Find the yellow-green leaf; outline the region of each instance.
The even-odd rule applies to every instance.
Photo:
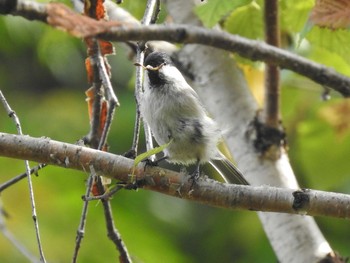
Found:
[[[200,5],[196,7],[195,12],[199,18],[200,18],[204,25],[208,27],[212,27],[216,24],[226,15],[238,7],[243,6],[250,3],[252,1],[250,0],[234,0],[236,1],[230,0],[209,0],[206,4]]]
[[[157,154],[161,152],[166,148],[172,143],[173,139],[171,139],[168,143],[161,145],[150,150],[139,155],[135,158],[133,167],[132,178],[134,175],[134,171],[136,167],[142,160],[146,159],[151,156]]]

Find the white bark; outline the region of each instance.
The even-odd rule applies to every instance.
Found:
[[[242,73],[227,52],[209,47],[197,45],[185,45],[180,54],[180,59],[189,69],[195,77],[194,82],[195,87],[203,103],[223,130],[227,130],[225,138],[228,146],[241,171],[252,185],[269,185],[292,188],[299,188],[286,153],[282,154],[281,158],[275,162],[261,159],[253,149],[251,141],[246,139],[245,135],[249,122],[253,120],[258,107],[252,96]],[[317,262],[328,254],[333,252],[312,217],[274,213],[259,213],[262,224],[279,261],[288,263],[297,262]],[[191,11],[193,7],[193,2],[186,0],[166,1],[168,11],[173,18],[175,23],[198,25],[198,21]]]

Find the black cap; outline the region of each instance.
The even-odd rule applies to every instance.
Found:
[[[173,64],[171,59],[170,56],[163,52],[151,52],[146,58],[144,64],[145,66],[149,65],[153,67],[157,67],[161,65],[162,64]]]

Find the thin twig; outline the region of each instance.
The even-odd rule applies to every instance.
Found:
[[[75,247],[73,256],[72,261],[74,263],[77,261],[78,254],[83,237],[84,237],[86,220],[87,216],[88,206],[88,201],[84,201],[84,203],[81,216],[76,238]],[[93,182],[93,180],[96,174],[92,164],[91,166],[90,164],[90,176],[89,174],[86,190],[85,197],[88,198],[90,194]]]
[[[142,86],[143,72],[141,68],[142,67],[136,67],[135,72],[136,77],[135,79],[135,83],[134,96],[136,104],[136,112],[134,130],[133,140],[131,150],[133,152],[134,156],[137,156],[138,150],[139,139],[140,131],[141,116],[140,111],[140,104],[142,93]],[[141,51],[138,45],[136,56],[136,62],[143,64],[144,56],[144,52]]]
[[[143,90],[142,79],[143,81],[143,69],[139,67],[136,67],[135,74],[135,89],[134,95],[136,103],[136,115],[135,120],[133,140],[131,149],[128,156],[132,154],[134,158],[137,155],[138,149],[140,131],[141,121],[140,106],[140,102]],[[155,23],[159,13],[160,9],[160,1],[148,1],[146,7],[143,18],[141,23],[146,24]],[[146,43],[145,41],[141,41],[137,43],[136,54],[136,62],[143,65],[144,57],[144,51]],[[146,149],[149,150],[153,148],[152,135],[147,123],[144,123],[144,128],[146,145]],[[150,160],[154,160],[155,156],[150,156]]]
[[[85,17],[84,21],[79,21],[81,18],[74,14],[59,9],[71,10],[63,5],[58,8],[58,3],[43,4],[25,0],[18,0],[18,4],[15,10],[11,10],[7,13],[24,17],[30,20],[38,20],[47,23],[49,6],[55,6],[59,14],[68,16],[64,19],[74,15],[75,23],[70,23],[71,28],[59,27],[68,31],[72,34],[86,37],[98,35],[103,39],[113,41],[134,41],[141,40],[145,41],[154,40],[162,40],[176,43],[193,44],[197,43],[222,49],[236,53],[248,59],[255,61],[259,60],[268,63],[280,66],[281,68],[288,69],[307,77],[322,85],[327,86],[337,91],[346,97],[350,96],[350,78],[344,76],[325,66],[309,60],[285,50],[274,47],[260,41],[250,40],[236,35],[232,35],[226,32],[202,28],[197,26],[177,25],[161,25],[139,26],[135,27],[115,21],[98,21],[98,25],[90,19]]]
[[[132,145],[130,151],[124,156],[132,158],[136,158],[138,149],[139,140],[141,121],[141,117],[139,108],[139,104],[136,102],[136,106],[135,121],[133,135]],[[136,98],[135,96],[135,102],[136,100],[137,102]]]
[[[251,40],[221,31],[213,30],[191,25],[166,25],[132,26],[116,21],[95,21],[86,17],[82,21],[82,16],[72,12],[68,12],[69,8],[61,4],[53,3],[45,4],[24,0],[18,0],[18,4],[14,10],[9,10],[8,13],[24,17],[30,20],[38,20],[47,23],[49,6],[58,11],[54,14],[59,14],[64,16],[64,22],[71,18],[75,23],[69,23],[69,26],[61,24],[54,24],[54,26],[64,29],[73,35],[81,37],[85,37],[99,35],[100,38],[112,41],[124,41],[122,42],[142,40],[144,41],[155,40],[162,40],[175,43],[194,44],[201,44],[237,53],[241,56],[254,61],[263,61],[270,64],[277,65],[284,69],[288,69],[313,80],[321,85],[334,89],[346,97],[350,97],[350,78],[340,74],[332,69],[321,64],[317,63],[285,50],[272,46],[260,41]]]
[[[118,231],[115,227],[110,203],[108,198],[101,199],[104,209],[107,228],[109,238],[115,243],[117,248],[120,253],[120,262],[131,262],[131,259],[124,243],[121,238],[121,236]],[[135,91],[135,95],[137,108],[136,111],[135,132],[133,142],[132,149],[135,155],[137,154],[137,148],[139,136],[140,113],[139,109],[140,97],[142,90],[142,70],[137,70],[137,71],[139,86],[136,86]],[[157,1],[149,0],[147,3],[147,5],[145,13],[141,23],[149,23],[152,18],[153,10],[155,6]],[[143,63],[144,55],[143,51],[144,43],[139,43],[137,51],[137,61]],[[148,131],[147,125],[144,125],[147,137]],[[153,144],[151,147],[153,148]]]
[[[97,52],[98,58],[98,62],[99,74],[101,78],[103,87],[104,87],[105,95],[106,98],[108,103],[108,108],[107,117],[104,126],[103,131],[101,135],[98,147],[101,150],[106,143],[107,137],[111,126],[115,111],[116,107],[119,106],[119,102],[117,97],[114,92],[113,89],[110,79],[107,72],[104,60],[101,54],[100,50],[99,48]]]
[[[149,24],[155,24],[159,17],[159,14],[161,10],[160,5],[160,0],[156,0],[155,7],[152,9],[154,10],[150,21]]]
[[[106,143],[108,132],[110,128],[116,106],[119,105],[118,100],[114,93],[105,65],[98,42],[95,38],[91,38],[92,48],[92,55],[90,56],[91,64],[93,67],[93,82],[94,92],[93,115],[91,122],[91,129],[89,134],[90,146],[95,149],[101,150]],[[120,235],[116,240],[115,236],[120,234],[116,232],[110,232],[114,230],[116,231],[114,225],[111,228],[111,224],[114,224],[113,220],[113,216],[110,205],[108,200],[102,200],[106,222],[108,235],[114,243],[117,240],[121,240]],[[73,260],[76,261],[85,228],[85,224],[87,213],[88,201],[85,201],[84,204],[81,219],[81,223],[78,230],[75,250]],[[101,108],[104,97],[103,95],[105,95],[109,104],[108,107],[107,117],[101,134],[100,130],[101,119],[102,117]],[[100,194],[104,193],[104,186],[100,177],[95,174],[96,173],[91,172],[88,181],[92,183],[95,182]],[[121,254],[127,254],[126,249],[119,252]],[[91,185],[89,184],[86,191],[91,191]],[[120,245],[115,244],[119,249]]]
[[[143,91],[143,82],[142,84],[143,76],[143,69],[140,67],[136,67],[135,73],[136,77],[135,84],[135,95],[134,93],[136,104],[136,113],[134,131],[133,141],[131,150],[136,157],[138,150],[138,146],[140,130],[141,113],[140,112],[140,104]],[[147,25],[152,22],[154,23],[158,15],[159,11],[159,1],[155,0],[148,0],[144,14],[140,24]],[[137,43],[138,45],[136,55],[136,62],[142,65],[144,60],[145,54],[145,50],[146,42],[142,41]],[[153,148],[152,134],[149,127],[147,123],[143,121],[144,133],[145,131],[146,149],[149,150]],[[148,158],[154,162],[155,157],[154,154]]]
[[[120,254],[119,258],[121,262],[126,263],[130,263],[132,262],[128,252],[127,248],[124,243],[119,232],[115,226],[112,209],[109,199],[105,198],[101,199],[100,198],[103,208],[107,231],[107,234],[109,238],[115,245]],[[101,176],[97,176],[96,179],[96,184],[98,191],[101,195],[104,193],[105,189],[104,185],[102,183]],[[94,174],[96,174],[95,171],[94,169]]]
[[[141,40],[162,40],[176,43],[193,44],[201,44],[237,53],[241,56],[254,61],[263,61],[270,64],[277,65],[284,69],[288,69],[306,77],[320,84],[331,88],[337,91],[345,97],[350,97],[350,78],[338,73],[333,69],[312,61],[286,50],[271,46],[263,42],[244,38],[237,35],[232,35],[226,32],[207,29],[195,26],[179,25],[151,25],[149,26],[142,26],[130,28],[123,28],[117,27],[111,28],[109,32],[100,35],[101,38],[112,41]]]
[[[153,21],[153,23],[157,22],[155,21],[158,15],[159,11],[159,0],[148,0],[147,3],[143,17],[141,21],[141,24],[144,25],[148,25],[152,23]]]
[[[0,193],[9,187],[26,177],[27,177],[27,173],[23,173],[11,179],[6,182],[1,184],[0,187]],[[35,174],[41,169],[47,166],[46,164],[38,164],[38,165],[30,169],[30,174]]]
[[[118,250],[120,254],[119,258],[120,262],[125,263],[131,263],[132,261],[130,256],[129,255],[127,248],[124,243],[119,232],[115,227],[114,221],[112,216],[112,209],[109,200],[103,199],[101,199],[102,204],[104,208],[104,210],[106,222],[108,236],[113,242]]]
[[[28,160],[25,160],[25,168],[28,180],[28,184],[31,203],[32,213],[32,217],[34,222],[36,237],[37,240],[40,257],[41,262],[46,262],[43,251],[42,246],[39,229],[39,225],[37,215],[35,202],[34,193],[31,177],[29,162]],[[13,121],[15,124],[17,131],[19,135],[23,135],[21,125],[19,119],[6,100],[3,94],[0,89],[0,99],[8,115]]]
[[[0,198],[0,230],[3,235],[12,243],[23,256],[27,258],[30,262],[36,263],[40,262],[38,261],[40,260],[33,255],[32,256],[31,252],[26,249],[16,238],[7,228],[5,222],[4,214],[2,211],[2,203]]]
[[[92,51],[90,51],[94,54],[89,57],[92,66],[93,72],[93,81],[92,85],[94,94],[92,109],[92,116],[90,121],[91,123],[90,131],[88,135],[88,142],[91,147],[97,149],[99,145],[99,139],[101,134],[100,132],[101,116],[101,112],[103,96],[102,82],[99,76],[100,71],[98,66],[99,60],[99,48],[98,41],[94,38],[92,38],[90,47]]]
[[[141,98],[143,91],[143,82],[142,84],[143,76],[143,69],[140,67],[136,67],[136,72],[135,89],[136,111],[136,118],[134,132],[133,147],[135,146],[137,147],[133,148],[136,156],[137,154],[137,149],[139,137],[140,127],[140,121],[141,117],[140,108]],[[152,134],[150,129],[148,125],[144,120],[143,122],[143,126],[145,134],[145,138],[146,146],[147,151],[153,149],[153,145]],[[136,61],[141,64],[143,64],[144,56],[144,51],[141,51],[139,46],[137,52],[137,57]],[[148,158],[153,161],[155,160],[155,156],[153,155]]]
[[[104,199],[108,199],[110,198],[116,193],[120,190],[126,187],[124,186],[126,185],[122,185],[118,184],[112,188],[102,195],[96,196],[84,196],[83,199],[85,201],[99,200]]]
[[[158,16],[159,11],[159,4],[160,6],[159,0],[148,0],[147,3],[143,18],[142,17],[141,24],[144,25],[148,25],[151,23],[155,23]],[[143,70],[140,66],[139,69],[137,67],[136,72],[135,92],[137,92],[136,98],[138,98],[136,103],[137,105],[137,112],[140,113],[139,108],[140,110],[140,97],[142,96],[143,90],[142,79],[143,81]],[[153,145],[152,134],[149,125],[143,119],[143,123],[145,135],[146,147],[147,151],[153,149]],[[138,43],[137,58],[137,63],[143,64],[145,53],[145,48],[146,42],[142,42]],[[150,161],[155,161],[155,155],[149,157]]]
[[[91,40],[92,46],[90,46],[91,52],[90,60],[93,68],[93,83],[95,95],[94,97],[93,114],[93,122],[95,125],[89,134],[91,139],[92,139],[90,145],[93,149],[103,150],[107,140],[108,132],[110,128],[115,110],[115,108],[119,103],[111,85],[109,73],[106,68],[107,62],[101,51],[99,43],[94,36]],[[101,199],[103,206],[108,236],[115,244],[120,254],[121,261],[127,263],[131,261],[126,248],[121,239],[121,237],[114,224],[112,209],[108,199]],[[101,195],[105,192],[105,187],[101,177],[92,172],[91,171],[89,181],[95,179],[94,181],[98,194]],[[107,108],[107,113],[106,120],[104,120],[102,133],[100,127],[103,117],[102,107],[104,98],[106,98]],[[87,207],[88,203],[87,199],[83,205]],[[83,211],[82,220],[83,221],[85,216]],[[79,231],[84,231],[84,225]]]
[[[264,117],[265,125],[273,128],[280,129],[280,80],[279,68],[277,65],[273,65],[267,64],[265,71],[265,94]],[[280,36],[279,23],[278,0],[265,0],[264,14],[265,28],[265,39],[267,44],[277,47],[280,47]]]

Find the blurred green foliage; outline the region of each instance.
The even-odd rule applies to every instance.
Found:
[[[33,136],[46,136],[53,139],[73,143],[88,133],[89,125],[84,91],[88,88],[84,62],[86,51],[83,41],[37,22],[30,22],[18,17],[0,17],[0,88],[21,120],[24,133]],[[135,262],[274,262],[276,259],[255,213],[243,211],[231,211],[209,207],[147,191],[121,191],[112,200],[116,224]],[[346,193],[350,191],[350,166],[347,159],[350,154],[349,114],[350,102],[333,93],[331,102],[321,102],[322,88],[307,80],[290,72],[282,72],[282,110],[284,123],[288,134],[290,159],[302,187]],[[54,167],[48,167],[39,172],[39,177],[33,177],[39,222],[45,254],[48,262],[68,262],[72,257],[76,233],[82,207],[81,195],[85,192],[86,173]],[[110,151],[119,154],[129,150],[132,139],[135,110],[133,91],[133,61],[128,59],[128,51],[122,44],[116,44],[117,55],[109,57],[113,75],[112,83],[122,105],[117,109],[109,139]],[[209,27],[220,21],[229,32],[255,38],[262,38],[261,11],[261,1],[226,1],[224,6],[213,0],[196,11]],[[4,209],[11,215],[6,221],[8,229],[33,253],[37,255],[34,230],[30,208],[27,181],[23,180],[1,194]],[[118,254],[107,237],[101,205],[96,202],[90,204],[86,231],[79,257],[79,262],[115,262]],[[291,43],[293,51],[330,66],[335,67],[337,71],[350,75],[349,65],[342,55],[316,43],[319,39],[311,37],[310,43],[307,38],[297,50]],[[313,1],[281,1],[281,17],[283,29],[295,39],[303,28]],[[350,233],[348,221],[325,218],[317,218],[326,237],[334,248],[342,254],[347,256]],[[0,158],[0,177],[3,182],[24,171],[23,161]],[[0,262],[28,262],[25,258],[0,234]],[[142,17],[145,1],[124,0],[123,6],[138,18]],[[6,115],[4,110],[0,108],[0,132],[16,133],[14,124]],[[213,13],[212,6],[220,10]],[[237,5],[228,7],[229,2]]]
[[[224,25],[228,32],[252,39],[262,39],[264,30],[263,25],[263,16],[261,7],[254,1],[249,4],[242,6],[230,14],[225,21]]]
[[[208,1],[207,3],[200,5],[196,6],[195,12],[200,19],[202,20],[203,24],[207,27],[212,27],[218,23],[219,23],[221,19],[231,12],[237,8],[241,6],[244,6],[251,2],[251,0],[239,0],[235,1],[227,0],[211,0],[213,1]]]

